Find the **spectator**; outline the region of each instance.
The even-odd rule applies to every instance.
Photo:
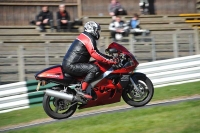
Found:
[[[110,23],[109,27],[110,33],[111,31],[111,36],[113,39],[113,41],[115,41],[119,40],[124,36],[126,35],[126,29],[124,27],[125,22],[123,20],[122,21],[120,16],[116,16],[115,20]]]
[[[57,13],[57,31],[60,32],[62,28],[64,31],[68,31],[66,30],[67,28],[70,32],[71,28],[70,17],[68,13],[65,8],[65,6],[66,5],[63,4],[59,5],[59,11]]]
[[[135,13],[134,15],[133,13],[133,16],[130,21],[129,24],[129,25],[131,29],[140,28],[139,23],[140,25],[139,19],[139,15]]]
[[[140,0],[140,3],[139,3],[141,14],[148,14],[149,3],[148,0]]]
[[[127,13],[120,4],[117,0],[111,0],[111,4],[110,2],[108,9],[110,17],[111,16],[123,15],[127,15]]]
[[[135,13],[134,15],[133,13],[133,16],[128,25],[130,28],[130,33],[134,34],[134,36],[141,35],[145,36],[150,33],[150,31],[145,29],[141,29],[140,24],[139,26],[140,22],[139,19],[139,15]]]
[[[154,2],[155,4],[155,0],[148,0],[149,4],[149,14],[151,15],[155,15],[156,14],[155,7]]]
[[[36,25],[39,26],[40,30],[40,32],[46,32],[45,26],[48,25],[50,25],[51,29],[52,32],[53,30],[53,17],[52,13],[48,10],[48,6],[42,6],[42,10],[36,17]]]

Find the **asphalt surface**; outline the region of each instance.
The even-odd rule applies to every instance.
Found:
[[[49,124],[57,122],[62,122],[64,121],[77,119],[87,117],[93,116],[101,114],[108,113],[121,112],[130,110],[139,109],[147,108],[151,107],[160,106],[166,106],[176,104],[181,102],[197,100],[200,100],[200,96],[195,96],[191,97],[185,98],[175,100],[171,100],[153,103],[147,104],[146,106],[140,107],[130,107],[132,106],[122,107],[120,109],[120,107],[116,109],[112,109],[102,110],[104,111],[93,112],[81,114],[78,115],[78,114],[66,119],[58,120],[52,119],[54,120],[45,121],[37,123],[29,124],[21,126],[11,127],[13,128],[8,128],[1,130],[0,131],[1,132],[6,132],[14,130],[18,130],[20,129],[33,127],[38,126]]]

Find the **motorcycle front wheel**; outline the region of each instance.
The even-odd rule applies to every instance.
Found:
[[[61,99],[49,96],[45,94],[43,98],[43,106],[44,110],[48,116],[52,117],[50,118],[58,119],[62,119],[67,118],[73,115],[77,108],[77,103],[75,102],[70,102],[66,100]]]
[[[153,85],[151,81],[148,77],[144,76],[137,76],[136,79],[138,82],[137,86],[139,89],[139,94],[134,87],[134,86],[130,81],[126,88],[125,87],[122,93],[122,97],[125,102],[131,106],[138,107],[140,107],[146,105],[152,98],[154,93],[154,89]]]

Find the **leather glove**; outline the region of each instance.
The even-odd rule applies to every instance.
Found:
[[[118,69],[122,67],[122,63],[121,65],[119,58],[115,58],[114,60],[116,60],[114,61],[118,63],[112,65],[112,66],[114,70]]]

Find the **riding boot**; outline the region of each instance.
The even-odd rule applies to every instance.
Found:
[[[88,99],[92,99],[92,96],[88,95],[86,91],[87,87],[88,87],[88,83],[86,82],[82,82],[81,87],[75,89],[78,95],[80,95]]]

